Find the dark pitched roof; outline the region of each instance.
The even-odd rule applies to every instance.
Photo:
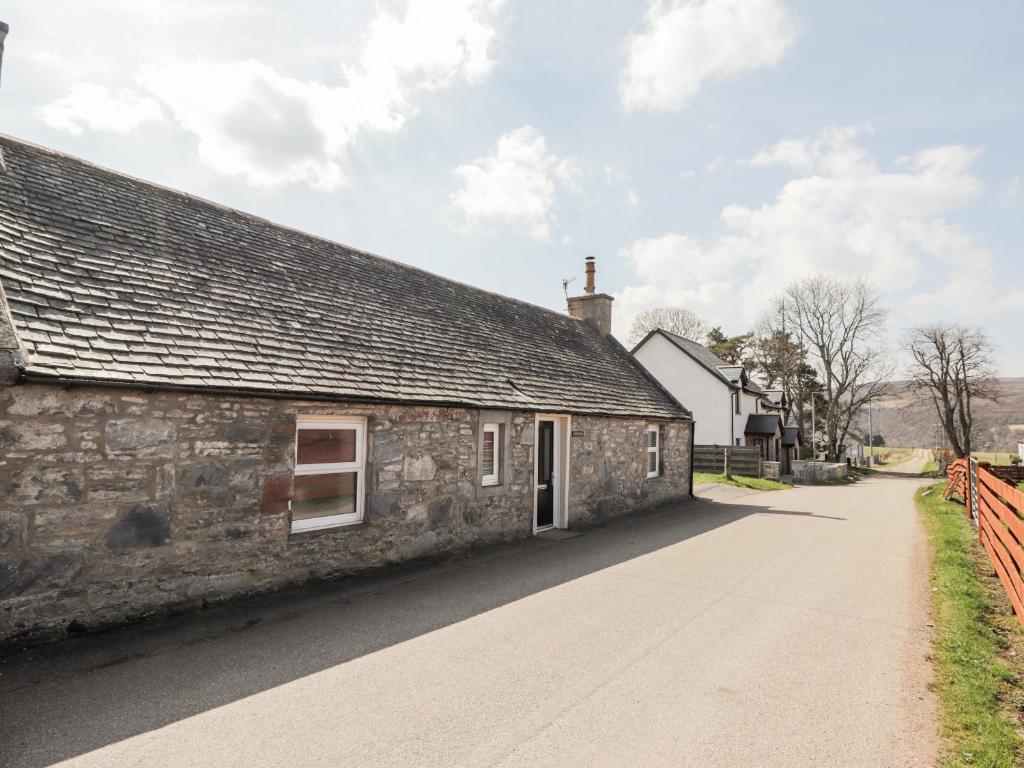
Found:
[[[783,426],[781,418],[775,414],[750,414],[748,418],[743,434],[753,434],[757,435],[774,434],[777,430],[781,430]]]
[[[719,370],[720,367],[730,367],[701,344],[663,329],[655,329],[633,348],[633,353],[652,336],[656,334],[660,334],[675,346],[693,359],[710,373],[731,388],[733,384],[726,374]]]
[[[783,432],[782,439],[782,445],[787,446],[795,446],[801,441],[801,437],[799,428],[794,426],[786,426]]]
[[[765,391],[754,381],[748,379],[745,385],[745,388],[748,392],[759,395],[765,395]]]
[[[17,333],[27,353],[26,376],[89,381],[229,389],[265,393],[665,418],[690,416],[616,341],[565,315],[459,283],[15,140],[0,136],[6,168],[0,172],[0,275]]]
[[[721,366],[717,366],[717,370],[721,373],[733,383],[739,385],[746,382],[745,372],[743,366],[739,365],[725,365]]]

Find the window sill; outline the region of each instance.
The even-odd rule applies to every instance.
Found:
[[[333,523],[318,526],[298,528],[300,529],[290,528],[289,537],[294,536],[300,536],[305,534],[320,533],[352,528],[365,524],[365,520],[358,520],[349,522]]]
[[[481,487],[486,488],[491,488],[500,487],[501,483],[497,481],[489,482],[490,481],[485,481],[481,483]]]
[[[648,478],[646,479],[656,479],[661,476],[660,475],[659,473],[648,473],[646,477]]]

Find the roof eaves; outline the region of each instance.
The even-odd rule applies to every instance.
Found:
[[[684,405],[652,374],[646,368],[642,363],[613,336],[609,335],[604,339],[627,363],[633,366],[660,392],[673,404],[679,408],[687,419],[693,420],[692,412]],[[599,332],[593,329],[594,334]]]
[[[699,365],[710,373],[717,379],[731,389],[737,389],[736,385],[715,368],[710,366],[693,354],[675,339],[673,335],[660,329],[656,329],[649,334],[659,333],[678,349]]]

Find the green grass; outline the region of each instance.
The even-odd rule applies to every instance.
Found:
[[[792,488],[791,484],[761,478],[733,475],[731,479],[727,479],[724,474],[720,474],[700,472],[693,472],[693,484],[706,483],[712,483],[723,484],[765,491],[774,490],[780,490]]]
[[[939,467],[937,461],[928,461],[923,465],[921,472],[921,476],[926,477],[934,477],[938,472]]]
[[[1011,460],[1016,454],[1000,452],[972,452],[972,457],[979,461],[984,461],[999,466],[1011,465]]]
[[[940,766],[947,768],[966,766],[1012,767],[1024,760],[1024,748],[1017,719],[1024,706],[1024,690],[1019,689],[1015,668],[1001,655],[1012,646],[1024,657],[1024,637],[1014,617],[1006,615],[1005,601],[970,522],[965,518],[962,505],[942,500],[942,482],[919,490],[915,497],[931,541],[933,556],[931,573],[934,616],[933,661],[936,672],[936,689],[941,703],[944,744]]]

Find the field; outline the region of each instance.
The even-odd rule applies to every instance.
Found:
[[[914,449],[882,446],[869,447],[865,446],[864,450],[866,455],[870,455],[874,457],[875,463],[887,466],[891,466],[905,462],[912,456]]]
[[[887,395],[877,402],[872,410],[874,433],[882,436],[889,445],[932,448],[942,441],[936,422],[935,408],[930,401],[925,401],[909,390],[905,382],[892,382]],[[974,446],[981,451],[1015,451],[1018,440],[1024,441],[1024,378],[1004,378],[999,380],[1001,392],[998,402],[980,401],[974,403],[973,409],[975,421]],[[855,423],[853,430],[857,434],[867,434],[867,421],[865,412]]]
[[[1016,454],[1001,452],[973,452],[972,456],[979,461],[984,461],[992,464],[1005,466],[1011,464],[1012,459]]]

